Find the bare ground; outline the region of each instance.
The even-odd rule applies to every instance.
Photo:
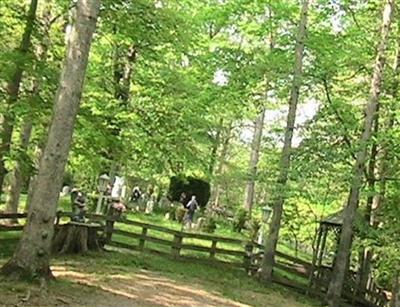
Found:
[[[151,271],[143,270],[124,275],[111,273],[105,275],[82,271],[81,268],[69,268],[62,266],[55,266],[53,271],[59,282],[50,285],[47,291],[39,287],[20,284],[12,284],[0,283],[0,306],[92,306],[101,307],[110,306],[115,307],[140,306],[144,307],[151,306],[191,306],[195,307],[206,306],[253,306],[300,307],[305,305],[297,302],[292,298],[287,298],[279,293],[259,293],[247,291],[243,295],[248,303],[244,304],[225,298],[219,293],[206,290],[198,283],[185,284]]]

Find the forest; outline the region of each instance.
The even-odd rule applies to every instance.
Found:
[[[55,306],[59,303],[72,306],[214,306],[400,306],[400,18],[397,0],[256,0],[0,0],[0,297],[6,297],[5,306]],[[166,278],[164,284],[199,282],[198,301],[189,302],[153,300],[139,274],[148,274],[147,279]],[[85,291],[97,297],[78,302],[77,284],[84,282],[71,273],[76,265],[88,275]],[[110,291],[105,275],[113,276],[117,267],[141,291],[130,295],[118,273],[113,282],[118,290]],[[237,255],[242,271],[225,271],[221,264],[211,268],[197,261],[230,262]],[[156,244],[168,244],[169,259],[158,255],[142,256]],[[130,242],[127,237],[139,239],[136,252],[127,252]],[[121,301],[106,300],[103,291],[119,295]],[[40,302],[44,290],[50,299]],[[70,299],[60,298],[61,293],[69,293]],[[93,277],[97,268],[104,276]],[[92,272],[84,263],[93,263]],[[219,298],[210,298],[213,289]]]

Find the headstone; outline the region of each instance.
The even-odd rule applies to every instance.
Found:
[[[171,206],[171,202],[172,201],[168,200],[168,198],[164,196],[162,197],[161,198],[159,204],[160,208],[165,209],[169,208]]]
[[[153,212],[154,206],[154,201],[152,197],[150,197],[146,204],[146,206],[145,213],[147,214],[151,214]]]
[[[115,180],[111,193],[111,197],[115,199],[121,198],[122,196],[122,192],[124,184],[124,178],[122,177],[117,176],[116,175]]]
[[[124,183],[121,189],[121,198],[126,199],[126,194],[127,188],[125,184]]]
[[[61,193],[61,197],[63,197],[67,196],[70,192],[70,190],[71,190],[69,186],[64,186],[62,189]]]

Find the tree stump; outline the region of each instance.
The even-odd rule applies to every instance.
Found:
[[[52,252],[55,254],[82,254],[86,253],[90,250],[93,251],[97,251],[102,250],[102,245],[99,239],[97,232],[103,228],[99,225],[95,224],[90,224],[74,222],[70,222],[70,223],[62,225],[57,225],[55,229],[55,233],[54,238],[52,244]]]

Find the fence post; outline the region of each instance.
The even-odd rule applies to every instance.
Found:
[[[174,259],[175,258],[179,258],[180,254],[181,247],[183,238],[181,233],[178,233],[174,234],[174,237],[171,248],[171,253]]]
[[[245,253],[243,261],[243,265],[246,271],[246,272],[250,272],[251,268],[252,261],[253,247],[253,243],[251,242],[247,242],[245,246]]]
[[[139,250],[142,251],[144,250],[145,243],[146,239],[147,231],[148,229],[144,227],[142,229],[142,235],[140,239],[139,240]]]
[[[112,235],[114,227],[114,225],[115,221],[113,216],[111,215],[107,215],[106,218],[105,235],[105,244],[110,243],[112,239]]]
[[[210,258],[213,259],[215,258],[216,250],[217,243],[218,241],[214,239],[213,238],[212,242],[210,254]]]

